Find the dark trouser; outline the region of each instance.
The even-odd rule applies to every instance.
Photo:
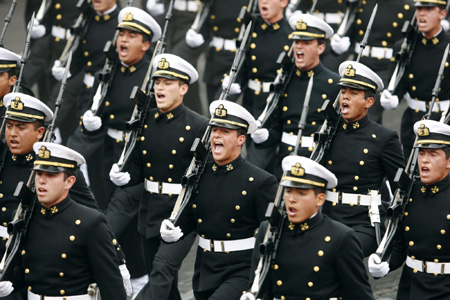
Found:
[[[162,241],[160,237],[146,239],[142,237],[145,258],[145,262],[150,279],[146,286],[143,288],[136,298],[136,300],[176,300],[181,298],[178,288],[178,272],[184,259],[188,253],[196,237],[196,233],[191,233],[177,242],[173,243],[166,243]]]
[[[378,246],[377,242],[375,237],[364,232],[359,231],[355,231],[357,237],[360,242],[362,250],[365,258],[375,252]]]
[[[247,156],[245,158],[247,161],[273,174],[274,170],[274,162],[275,156],[277,149],[277,145],[269,148],[256,148],[254,142],[249,136],[246,143]]]
[[[239,299],[243,292],[247,290],[249,282],[248,283],[248,278],[238,277],[233,277],[235,278],[230,278],[223,282],[218,288],[206,291],[198,292],[194,290],[194,295],[196,300],[222,300]]]

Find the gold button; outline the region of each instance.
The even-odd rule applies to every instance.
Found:
[[[292,151],[293,149],[292,145],[291,147],[290,145],[288,148],[288,151]]]
[[[192,204],[192,208],[195,209],[197,207],[196,204]]]
[[[59,42],[60,40],[60,38],[56,37],[55,40],[55,42]]]
[[[357,175],[355,176],[354,177],[354,178],[356,181],[359,180],[359,176]]]
[[[450,220],[450,214],[448,214],[447,217],[448,220]]]
[[[117,240],[115,239],[112,240],[113,245],[117,245]]]
[[[60,3],[56,3],[55,5],[55,9],[60,9],[61,8],[61,4]]]
[[[217,17],[214,15],[212,15],[209,17],[213,20]]]
[[[330,236],[326,236],[324,240],[327,242],[330,242],[331,238]]]
[[[89,56],[89,52],[88,51],[84,51],[84,55],[85,57]]]
[[[333,83],[333,79],[329,78],[331,79],[328,79],[328,83],[331,84]]]
[[[414,246],[414,242],[412,241],[410,241],[409,244],[409,246]]]
[[[318,256],[322,257],[324,254],[325,253],[321,250],[318,251]]]
[[[184,138],[182,137],[180,137],[179,140],[180,142],[184,142]]]
[[[142,135],[140,138],[140,141],[144,141],[145,139],[144,135],[143,137]],[[138,139],[139,139],[139,138],[138,137]]]
[[[147,153],[146,149],[145,151],[144,149],[142,152],[143,155],[146,155]]]
[[[21,252],[21,255],[25,255],[26,253],[25,249],[24,251],[23,249]]]
[[[173,169],[174,168],[173,164],[170,164],[169,167],[169,169]]]
[[[364,31],[363,30],[359,30],[359,35],[362,35],[360,36],[364,35]]]
[[[387,47],[388,43],[386,41],[382,41],[382,45],[383,47]]]
[[[360,161],[359,165],[360,164],[362,167],[364,165],[364,161]]]
[[[409,231],[410,229],[410,227],[409,226],[405,226],[405,231]]]
[[[327,97],[327,95],[326,94],[322,94],[322,98],[324,101]]]
[[[6,207],[2,207],[2,211],[5,212],[6,211]]]
[[[404,212],[404,216],[408,216],[408,212]]]
[[[250,182],[253,182],[254,180],[253,176],[252,178],[251,176],[249,179]]]
[[[70,241],[74,241],[75,240],[75,236],[73,235],[70,236]]]
[[[7,226],[7,222],[3,222],[3,226],[6,227]]]
[[[169,183],[173,181],[172,178],[168,178],[168,181]]]
[[[64,273],[62,272],[60,272],[59,275],[60,277],[64,277]]]
[[[398,18],[401,19],[404,17],[402,13],[398,13]]]
[[[332,161],[330,159],[328,162],[329,165],[332,165]]]
[[[256,56],[254,55],[252,55],[251,58],[252,61],[255,61],[256,60]]]
[[[57,20],[61,20],[62,19],[62,15],[60,14],[59,13],[56,17]]]
[[[319,272],[320,270],[321,269],[317,266],[316,266],[312,269],[316,272]]]
[[[446,232],[443,228],[440,232],[443,236]]]
[[[316,122],[314,121],[310,124],[315,125],[316,125]]]
[[[65,290],[60,290],[60,294],[63,295],[65,295]]]
[[[240,210],[240,206],[238,205],[236,205],[235,208],[237,211]]]
[[[202,219],[198,219],[197,221],[199,224],[202,223]]]
[[[108,101],[106,101],[105,104],[105,106],[108,106],[106,107],[110,106],[110,102]]]
[[[390,38],[392,37],[392,33],[391,32],[387,32],[386,35],[389,39]]]
[[[308,286],[311,287],[313,287],[314,283],[313,285],[313,282],[308,282]]]
[[[410,8],[410,5],[406,4],[405,6],[404,4],[404,9],[407,10],[411,9]]]
[[[362,20],[361,19],[357,19],[356,22],[356,24],[360,25],[362,22]]]
[[[188,124],[185,128],[188,132],[191,128]]]
[[[363,150],[364,154],[366,154],[370,151],[367,149],[365,149]]]
[[[235,219],[233,218],[229,221],[234,224],[235,223]]]
[[[252,38],[256,38],[257,37],[257,33],[255,32],[252,33]]]
[[[376,135],[374,134],[372,134],[372,138],[376,139]]]
[[[234,31],[237,33],[239,33],[240,29],[241,28],[235,27]]]
[[[411,89],[412,91],[416,91],[417,87],[416,89],[416,86],[412,86]]]
[[[87,64],[88,67],[92,66],[92,62],[90,61],[88,61]]]
[[[257,73],[258,69],[254,67],[253,69],[252,67],[252,72],[255,73]]]
[[[283,284],[281,280],[277,280],[277,284],[278,286],[282,286],[282,284]]]
[[[225,235],[229,238],[232,236],[230,235],[232,234],[228,233]]]
[[[81,220],[77,219],[75,222],[76,225],[80,225],[81,224]]]
[[[245,195],[243,196],[247,195],[247,193],[244,189],[244,191],[242,191],[242,195]]]
[[[112,121],[115,117],[112,113],[109,117]]]
[[[25,270],[26,275],[27,274],[31,273],[30,272],[30,271],[27,267]]]
[[[213,31],[218,31],[218,26],[214,26],[213,29]]]
[[[147,167],[151,167],[151,163],[147,163],[146,165]]]
[[[285,105],[283,108],[283,111],[287,111],[288,109],[287,105],[286,107]]]
[[[393,22],[392,26],[395,28],[399,27],[398,26],[398,23],[397,22]]]
[[[436,247],[439,251],[440,249],[441,251],[442,247],[441,245],[437,245]]]
[[[250,46],[251,49],[255,49],[256,48],[256,44],[255,43],[251,43]]]
[[[172,154],[175,155],[177,153],[176,150],[172,150]]]
[[[291,120],[287,120],[286,123],[289,125],[292,123]]]
[[[278,270],[279,268],[280,267],[276,264],[274,264],[273,267],[274,270]]]

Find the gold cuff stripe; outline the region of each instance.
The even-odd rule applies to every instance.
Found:
[[[373,85],[362,81],[349,79],[347,78],[341,78],[340,82],[346,82],[358,84],[364,86],[366,86],[375,90],[377,89],[377,87]]]
[[[42,120],[46,117],[36,115],[21,113],[12,111],[8,111],[7,110],[6,115],[16,116],[25,117],[34,118]]]
[[[444,1],[436,0],[415,0],[415,2],[419,2],[434,3],[444,5],[448,4]]]
[[[170,75],[175,77],[180,78],[187,81],[189,80],[189,77],[184,75],[179,74],[172,71],[171,71],[158,70],[154,72],[153,77],[159,75]]]
[[[0,68],[12,68],[17,67],[17,64],[0,64]]]
[[[282,179],[282,181],[288,180],[291,181],[308,184],[320,187],[325,187],[325,183],[323,183],[306,179],[302,179],[290,176],[284,176]]]
[[[125,26],[123,25],[127,26],[134,27],[142,31],[148,35],[152,34],[151,33],[151,31],[140,25],[132,22],[123,22],[117,25],[120,26]]]
[[[441,144],[450,145],[450,141],[440,140],[420,140],[415,143],[417,144]]]
[[[241,123],[240,123],[233,121],[221,119],[213,118],[210,120],[215,122],[228,124],[235,125],[246,128],[248,127],[248,125]]]
[[[294,31],[292,34],[292,35],[299,36],[305,36],[319,38],[325,38],[325,34],[318,34],[307,32]]]
[[[75,168],[75,165],[71,164],[60,163],[58,162],[44,161],[40,161],[36,160],[34,163],[34,165],[54,166],[57,167],[71,168]]]

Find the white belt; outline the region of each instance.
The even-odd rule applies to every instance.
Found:
[[[326,194],[326,200],[335,203],[341,204],[345,204],[361,206],[370,206],[371,204],[372,199],[372,195],[367,195],[348,193],[344,193],[327,191]],[[377,205],[381,205],[381,195],[377,194],[375,197]]]
[[[407,101],[409,108],[413,109],[414,110],[418,110],[423,112],[427,112],[428,111],[427,104],[432,103],[429,101],[424,101],[412,99],[409,94],[408,92],[404,97]],[[447,110],[450,104],[450,100],[441,100],[435,102],[433,108],[432,112],[438,112]]]
[[[61,27],[53,26],[51,32],[52,36],[62,39],[67,39],[71,36],[70,29],[66,29]]]
[[[125,132],[123,131],[118,130],[110,128],[108,128],[107,131],[107,135],[116,140],[122,141],[124,140]]]
[[[285,132],[283,132],[281,140],[281,142],[292,146],[296,146],[297,140],[297,135],[291,135]],[[306,147],[308,148],[313,147],[314,143],[313,137],[303,136],[301,138],[300,146],[302,147]]]
[[[327,300],[339,300],[339,298],[337,297],[332,297]],[[279,298],[273,298],[273,300],[282,300]]]
[[[207,251],[218,252],[230,252],[248,250],[254,248],[256,240],[254,237],[244,239],[234,240],[228,240],[224,241],[216,240],[206,239],[200,236],[199,237],[199,241],[198,245]]]
[[[215,48],[219,50],[224,49],[228,51],[233,51],[237,49],[235,40],[224,39],[222,38],[216,37],[214,36],[211,41],[210,44],[210,46]]]
[[[272,82],[266,82],[256,81],[252,79],[249,79],[248,83],[248,87],[253,90],[259,92],[267,93],[270,92],[270,87],[272,84]]]
[[[173,183],[159,182],[151,181],[147,179],[146,178],[144,183],[145,187],[145,190],[152,193],[165,194],[173,195],[177,195],[181,192],[182,186],[181,184],[177,183]]]
[[[95,77],[86,73],[84,76],[83,81],[84,84],[89,88],[93,86],[95,79]]]
[[[174,9],[178,10],[179,11],[184,11],[197,12],[199,7],[197,1],[189,0],[176,0],[174,4]]]
[[[315,16],[325,21],[326,23],[331,24],[339,24],[342,20],[342,16],[344,15],[337,13],[314,13]]]
[[[9,238],[9,235],[7,231],[7,227],[3,226],[0,226],[0,237],[7,238]]]
[[[387,59],[391,59],[393,55],[393,50],[392,48],[378,47],[366,45],[366,46],[363,51],[363,56],[375,58]],[[360,52],[361,44],[356,42],[355,47],[355,53],[359,53]]]
[[[409,256],[407,256],[406,260],[406,264],[407,266],[420,272],[423,272],[433,274],[439,274],[443,275],[446,274],[450,274],[450,263],[442,263],[430,262],[419,260],[413,259]]]
[[[28,298],[28,300],[42,300],[46,299],[53,300],[93,300],[93,296],[87,294],[83,295],[69,296],[43,296],[35,294],[28,290],[27,294]]]

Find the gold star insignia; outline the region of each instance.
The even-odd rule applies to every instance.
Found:
[[[276,24],[272,24],[274,25],[272,26],[274,30],[278,30],[280,27],[281,26],[277,23],[274,23]]]
[[[264,22],[261,26],[261,27],[263,30],[267,29],[268,25],[265,23]]]
[[[159,117],[159,113],[157,113],[159,112],[155,113],[154,117],[155,119]]]
[[[436,37],[432,39],[433,44],[435,45],[439,43],[439,39]]]
[[[125,65],[124,67],[123,65],[120,69],[122,73],[124,73],[126,69]]]

